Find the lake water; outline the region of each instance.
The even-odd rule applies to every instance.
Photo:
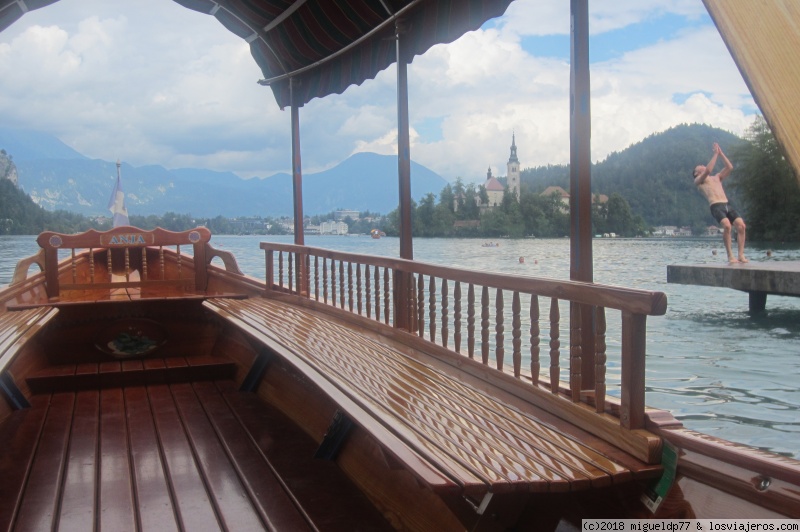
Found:
[[[766,313],[755,318],[748,314],[748,294],[730,289],[666,284],[666,265],[723,262],[724,252],[719,240],[685,239],[595,239],[594,244],[594,281],[600,283],[666,292],[669,303],[666,316],[648,318],[646,404],[669,410],[689,428],[800,459],[800,298],[768,296]],[[569,240],[563,239],[502,240],[497,248],[481,248],[482,241],[467,239],[418,239],[414,241],[415,260],[479,270],[562,279],[569,277]],[[264,254],[259,248],[259,241],[292,242],[292,237],[213,236],[212,245],[234,253],[245,273],[263,279]],[[400,241],[394,238],[307,236],[306,245],[359,253],[398,257]],[[33,237],[0,237],[0,284],[8,284],[17,260],[38,250]],[[748,247],[751,260],[800,260],[800,245],[773,249],[772,258],[766,258],[766,248]]]

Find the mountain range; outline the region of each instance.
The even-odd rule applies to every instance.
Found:
[[[232,173],[198,169],[167,169],[159,165],[133,166],[123,162],[121,166],[122,184],[129,213],[140,215],[162,214],[166,212],[187,213],[197,217],[288,216],[292,214],[292,180],[290,174],[281,173],[265,178],[243,179]],[[0,128],[0,147],[12,157],[17,169],[19,185],[36,203],[50,211],[64,210],[89,216],[109,214],[107,207],[117,174],[116,163],[86,157],[51,135],[33,131]],[[385,213],[397,208],[399,195],[397,181],[398,157],[358,152],[331,169],[303,176],[304,213],[311,215],[327,213],[340,208]],[[416,201],[428,193],[438,194],[447,183],[442,177],[425,167],[412,161],[411,168],[412,196]]]

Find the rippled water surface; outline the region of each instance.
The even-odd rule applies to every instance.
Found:
[[[666,265],[722,262],[724,254],[717,240],[625,239],[599,239],[594,241],[594,282],[666,292],[669,303],[666,316],[648,318],[647,367],[647,404],[669,410],[689,428],[800,459],[800,298],[768,296],[767,312],[757,318],[748,315],[748,294],[729,289],[666,284]],[[502,240],[497,248],[481,248],[481,241],[465,239],[418,239],[414,241],[415,260],[474,269],[561,279],[569,277],[569,243],[568,239]],[[263,279],[264,255],[257,244],[265,240],[291,243],[292,237],[213,236],[212,245],[234,252],[244,272]],[[399,256],[399,240],[391,238],[307,236],[307,245],[360,253],[391,256]],[[0,284],[8,283],[18,259],[38,251],[33,237],[0,237]],[[773,248],[772,258],[766,259],[766,249],[750,247],[751,260],[800,260],[800,247]],[[613,327],[609,314],[609,341]]]

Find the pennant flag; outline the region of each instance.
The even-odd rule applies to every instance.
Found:
[[[117,161],[117,178],[115,186],[110,199],[108,207],[113,215],[113,227],[126,226],[130,225],[127,209],[124,202],[124,194],[121,185],[121,173],[120,171],[121,165],[120,161]]]

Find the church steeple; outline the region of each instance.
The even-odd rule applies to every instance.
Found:
[[[517,148],[515,142],[515,133],[512,132],[512,144],[510,150],[510,157],[508,162],[511,163],[513,162],[519,164],[519,161],[517,157]]]
[[[519,201],[521,193],[520,178],[521,178],[520,171],[520,164],[517,155],[517,149],[515,141],[515,133],[512,132],[512,144],[510,150],[510,157],[507,166],[507,182],[509,191],[515,194],[518,201]]]

